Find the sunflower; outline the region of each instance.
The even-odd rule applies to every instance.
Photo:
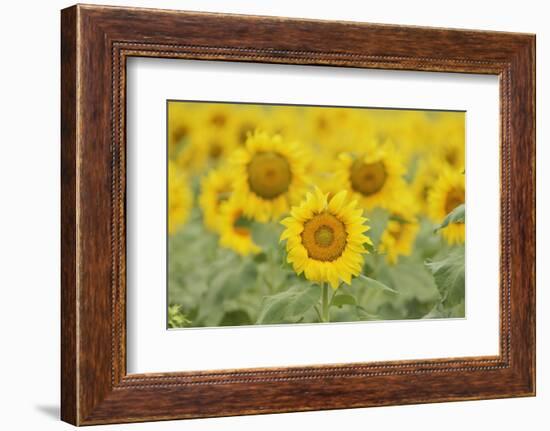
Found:
[[[199,204],[202,210],[204,222],[207,228],[214,232],[219,232],[221,209],[221,205],[229,199],[232,189],[232,177],[230,171],[226,168],[218,168],[220,169],[211,170],[206,176],[202,178],[201,185],[201,192],[199,198]]]
[[[349,132],[355,132],[357,128],[362,128],[367,121],[365,117],[361,116],[357,111],[343,108],[327,107],[310,107],[305,112],[305,120],[307,131],[311,140],[323,146],[327,145],[332,146],[340,146],[348,140],[342,138],[346,137]]]
[[[421,111],[401,111],[401,114],[392,123],[393,127],[388,128],[388,135],[395,144],[401,156],[401,159],[411,166],[415,159],[423,158],[425,152],[434,151],[428,146],[431,142],[433,131],[433,127],[430,126],[430,120],[426,113]]]
[[[193,137],[181,150],[177,159],[177,163],[181,168],[194,173],[200,173],[210,168],[219,166],[228,156],[232,151],[235,145],[235,141],[229,138],[229,129],[213,128],[208,128],[204,127],[195,131]]]
[[[429,193],[428,199],[429,215],[436,223],[441,223],[448,214],[461,204],[465,203],[465,175],[459,171],[445,168]],[[440,231],[443,236],[450,244],[464,243],[465,239],[465,223],[452,223]]]
[[[278,106],[276,107],[271,107],[268,111],[267,121],[265,123],[265,130],[273,134],[278,134],[285,140],[301,140],[303,136],[302,130],[303,124],[303,108],[292,106]]]
[[[248,227],[250,220],[243,215],[243,209],[233,198],[221,205],[221,212],[219,220],[220,245],[230,249],[243,256],[259,253],[261,249],[258,245],[254,243],[250,229]]]
[[[259,128],[264,129],[267,123],[267,117],[265,112],[265,108],[253,105],[245,105],[234,111],[234,118],[230,125],[231,129],[229,133],[230,137],[234,142],[234,147],[244,146],[249,135]]]
[[[178,171],[176,165],[171,161],[169,161],[168,168],[168,230],[169,234],[173,234],[180,227],[186,222],[189,217],[193,201],[193,196],[186,177],[182,173]]]
[[[202,128],[212,130],[225,130],[231,128],[231,123],[234,118],[235,108],[232,104],[216,103],[209,103],[202,105],[203,107],[200,120]]]
[[[442,118],[438,126],[435,130],[436,137],[435,138],[439,155],[442,161],[451,168],[460,171],[464,170],[465,164],[465,118],[464,113],[450,113]]]
[[[197,110],[186,103],[174,102],[170,102],[168,105],[168,150],[169,156],[173,158],[179,151],[192,137],[193,133],[197,127]]]
[[[234,195],[242,207],[244,215],[262,222],[277,218],[289,210],[291,204],[300,200],[307,187],[306,165],[307,161],[304,153],[299,150],[296,143],[283,141],[280,135],[271,135],[262,131],[256,131],[248,137],[245,148],[236,149],[232,156],[234,180]]]
[[[412,252],[415,239],[419,229],[419,223],[415,216],[393,213],[388,222],[380,240],[379,249],[381,253],[385,254],[386,261],[391,264],[397,263],[399,256],[410,256]]]
[[[368,141],[366,150],[360,155],[355,155],[348,153],[341,153],[335,175],[335,185],[341,189],[349,190],[363,208],[370,209],[377,207],[388,208],[397,197],[404,186],[403,176],[405,171],[398,154],[388,143],[381,146],[375,145],[373,141]]]
[[[465,162],[465,156],[464,141],[462,137],[456,136],[450,136],[444,143],[441,147],[441,158],[447,165],[453,169],[460,171],[464,170]]]
[[[312,139],[313,140],[319,143],[323,143],[327,140],[330,139],[336,129],[338,128],[337,123],[337,119],[335,113],[335,109],[326,107],[328,108],[311,108],[306,111],[306,123],[308,126],[308,132]]]
[[[446,168],[445,163],[438,157],[426,157],[418,161],[418,162],[411,185],[411,188],[415,197],[415,202],[418,207],[420,212],[426,215],[429,211],[428,198],[431,190],[439,177],[441,171]]]
[[[281,240],[287,240],[286,248],[288,253],[287,260],[293,267],[297,274],[304,273],[307,279],[318,283],[329,282],[332,288],[337,289],[340,279],[349,285],[353,276],[360,275],[364,260],[362,255],[368,252],[363,244],[372,244],[370,238],[364,234],[370,229],[366,224],[367,219],[362,216],[363,210],[356,208],[356,202],[347,202],[347,191],[341,191],[328,201],[327,195],[316,188],[314,193],[308,193],[305,200],[298,206],[292,207],[291,214],[280,223],[286,227],[281,236]]]

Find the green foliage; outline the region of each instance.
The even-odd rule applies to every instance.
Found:
[[[250,317],[247,311],[239,309],[231,311],[225,313],[222,319],[219,324],[221,326],[230,326],[247,325],[254,324]]]
[[[453,209],[444,219],[441,224],[436,227],[435,232],[446,227],[450,224],[460,223],[464,224],[466,216],[465,213],[465,204],[461,204]]]
[[[355,297],[353,295],[347,294],[337,294],[339,295],[334,295],[334,296],[331,301],[331,306],[341,307],[344,305],[357,305],[357,301]]]
[[[359,320],[374,320],[413,319],[420,318],[430,311],[439,299],[439,295],[431,274],[423,264],[417,261],[417,256],[409,259],[403,259],[396,265],[391,266],[386,264],[384,260],[379,257],[373,270],[368,277],[358,277],[353,280],[351,287],[344,287],[356,297],[358,305],[363,308],[354,311],[359,315]]]
[[[271,296],[265,297],[262,303],[261,310],[256,323],[260,324],[288,322],[297,319],[308,311],[319,302],[321,295],[321,286],[314,284],[309,286],[305,285],[299,285],[291,287],[287,290]]]
[[[361,274],[357,278],[353,279],[352,286],[359,286],[370,287],[379,289],[396,294],[398,293],[396,290],[379,281]]]
[[[413,254],[410,258],[419,262],[423,262],[428,259],[432,258],[438,254],[447,252],[449,247],[442,238],[441,235],[436,234],[434,231],[433,225],[425,219],[422,219],[420,225],[420,229],[416,239]]]
[[[457,316],[452,317],[464,317],[465,275],[465,250],[463,246],[460,246],[451,251],[447,256],[440,260],[427,262],[426,265],[432,273],[440,295],[439,310],[436,306],[436,311],[441,314],[441,307],[448,310],[452,310]]]
[[[263,223],[253,222],[251,225],[251,230],[253,239],[255,243],[259,245],[263,249],[271,249],[279,243],[279,239],[282,232],[283,228],[280,224],[272,223]]]
[[[446,307],[441,304],[443,303],[437,303],[432,309],[432,310],[423,317],[424,319],[437,318],[457,318],[465,316],[465,305],[463,300],[460,303],[453,307]]]
[[[380,208],[376,208],[367,215],[369,219],[370,229],[368,232],[368,234],[372,241],[375,247],[377,247],[388,222],[390,215],[388,211]]]
[[[195,210],[186,226],[168,239],[168,277],[170,306],[168,310],[168,327],[234,326],[258,324],[309,323],[322,321],[321,287],[306,280],[303,275],[297,275],[286,261],[285,242],[278,241],[283,227],[276,222],[263,224],[242,219],[238,221],[251,230],[255,242],[261,246],[262,252],[253,256],[243,257],[218,246],[218,237],[203,227],[199,211]],[[396,265],[387,264],[385,256],[378,252],[379,241],[391,215],[386,210],[374,210],[367,215],[371,229],[368,233],[374,244],[366,256],[362,274],[353,278],[351,286],[342,283],[337,290],[329,290],[327,317],[331,322],[458,317],[464,316],[464,247],[450,247],[434,230],[434,226],[428,219],[422,219],[412,255],[400,258]]]
[[[187,319],[182,310],[181,306],[177,304],[171,304],[168,308],[168,328],[180,328],[188,326],[193,322]]]

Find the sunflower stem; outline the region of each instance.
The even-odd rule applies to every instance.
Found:
[[[330,321],[329,310],[329,304],[330,306],[329,297],[329,287],[327,283],[323,282],[321,286],[322,287],[321,308],[321,321],[326,323]]]
[[[315,311],[320,322],[321,321],[322,321],[321,313],[320,313],[318,305],[315,305],[314,308]]]

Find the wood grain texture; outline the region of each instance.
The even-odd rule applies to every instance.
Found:
[[[76,47],[77,43],[76,8],[72,8],[62,14],[61,29],[61,206],[61,253],[62,257],[61,276],[61,312],[62,316],[61,337],[61,417],[65,420],[72,423],[77,422],[77,407],[78,403],[77,386],[77,332],[76,265],[76,215],[77,211],[76,198],[76,78],[77,51]]]
[[[535,182],[534,101],[535,39],[533,35],[230,15],[78,5],[62,11],[62,415],[63,420],[78,425],[198,417],[314,410],[535,395]],[[125,247],[126,59],[133,56],[332,66],[493,74],[500,76],[501,134],[501,209],[500,354],[495,357],[442,358],[430,360],[257,369],[126,375],[125,339],[126,275]]]

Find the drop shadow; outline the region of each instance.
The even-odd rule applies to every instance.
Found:
[[[58,405],[37,405],[36,404],[35,409],[44,415],[49,417],[52,419],[59,420],[60,418],[60,409]]]

